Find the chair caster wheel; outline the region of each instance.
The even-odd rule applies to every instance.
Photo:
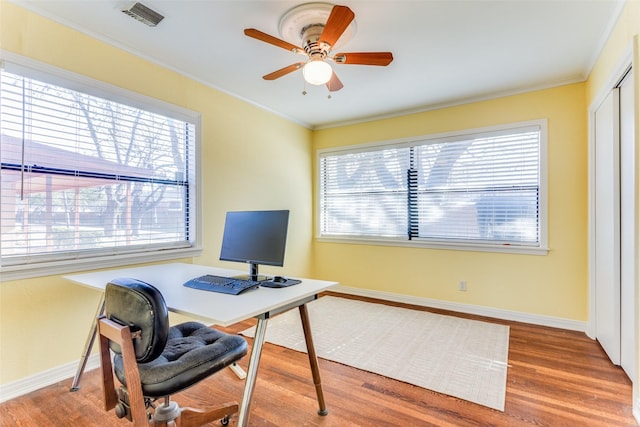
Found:
[[[222,420],[221,418],[221,425],[224,426],[228,426],[230,422],[230,420],[229,416],[225,416]]]
[[[115,405],[115,413],[118,419],[119,418],[123,418],[127,416],[128,412],[127,406],[121,402]]]

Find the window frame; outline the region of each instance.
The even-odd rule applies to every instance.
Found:
[[[202,129],[200,113],[154,98],[43,63],[23,56],[0,50],[0,66],[9,72],[53,84],[141,109],[195,124],[194,148],[195,152],[195,182],[190,183],[190,192],[195,201],[195,207],[191,199],[189,209],[191,214],[189,235],[191,239],[189,246],[170,248],[138,248],[131,250],[124,247],[114,253],[106,254],[92,255],[90,250],[85,252],[86,256],[82,256],[82,252],[76,253],[66,259],[61,258],[30,261],[24,263],[4,265],[0,264],[0,282],[73,272],[143,263],[172,260],[197,256],[201,255],[203,237],[202,228],[202,194],[201,141]]]
[[[374,245],[469,251],[525,254],[536,255],[545,255],[549,252],[548,241],[548,187],[547,183],[548,167],[547,151],[548,147],[548,134],[547,119],[533,120],[433,134],[429,134],[406,138],[327,148],[316,150],[316,184],[315,188],[316,216],[315,238],[317,242],[332,243]],[[332,154],[345,154],[421,145],[444,142],[451,142],[483,134],[503,132],[511,130],[517,131],[529,127],[538,127],[540,132],[539,147],[539,240],[538,245],[516,245],[512,243],[493,243],[477,241],[450,241],[443,239],[395,237],[349,236],[322,235],[322,207],[321,202],[322,170],[321,163],[323,157]]]

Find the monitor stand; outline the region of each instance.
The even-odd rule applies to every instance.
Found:
[[[269,277],[265,275],[262,275],[262,276],[258,274],[258,264],[254,263],[250,263],[250,273],[247,275],[243,275],[233,276],[239,279],[245,280],[260,281],[264,281],[268,279]]]
[[[250,263],[250,280],[257,281],[258,281],[259,276],[258,273],[258,264],[254,263]]]

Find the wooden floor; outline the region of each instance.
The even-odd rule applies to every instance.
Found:
[[[319,360],[325,397],[330,413],[324,417],[316,415],[317,403],[306,354],[268,344],[264,347],[249,420],[250,426],[538,426],[637,426],[632,414],[631,383],[620,368],[612,365],[599,345],[581,333],[465,315],[458,316],[510,325],[509,361],[505,411],[501,412],[394,380],[321,359]],[[61,382],[0,405],[0,426],[120,426],[131,424],[103,411],[97,369],[84,374],[79,392],[69,393],[70,380]],[[204,407],[208,402],[220,403],[232,400],[241,401],[243,383],[227,368],[215,376],[174,397],[183,406]],[[227,331],[238,332],[254,324],[254,319],[231,326]],[[248,361],[246,356],[240,365],[245,368]],[[436,310],[429,310],[443,314],[455,314]]]

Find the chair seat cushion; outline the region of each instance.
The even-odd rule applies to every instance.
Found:
[[[241,336],[228,334],[215,330],[197,322],[186,322],[170,328],[166,347],[159,357],[151,362],[138,364],[143,394],[149,397],[158,397],[170,395],[188,387],[231,364],[247,354],[247,343]],[[117,377],[121,383],[125,384],[124,368],[121,355],[117,354],[114,357],[114,369]]]

